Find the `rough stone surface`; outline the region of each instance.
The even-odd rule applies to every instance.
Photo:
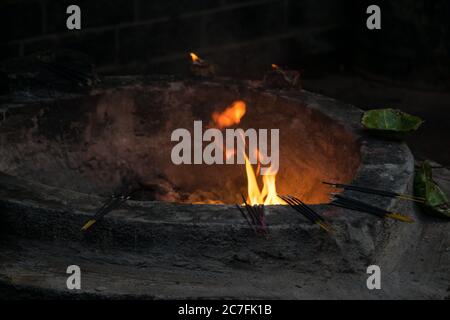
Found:
[[[447,271],[450,264],[449,256],[448,223],[425,216],[410,203],[395,200],[344,193],[382,207],[409,214],[416,220],[415,225],[379,220],[369,215],[322,205],[313,207],[333,223],[334,233],[327,234],[304,220],[286,207],[267,207],[267,214],[270,233],[267,238],[257,237],[250,232],[235,207],[226,205],[196,205],[133,201],[111,213],[89,233],[81,234],[79,228],[104,201],[101,197],[49,186],[4,174],[0,174],[0,217],[1,221],[0,254],[0,294],[9,296],[53,298],[57,297],[80,298],[255,298],[330,299],[445,298],[450,278]],[[345,126],[348,131],[360,138],[361,165],[353,183],[405,193],[411,193],[414,164],[412,156],[405,144],[377,140],[366,136],[359,126],[360,110],[325,97],[306,92],[271,92],[285,99],[300,99],[308,108],[315,109]],[[66,267],[72,264],[80,265],[83,273],[83,289],[76,294],[66,290]],[[382,290],[369,291],[366,286],[366,266],[377,263],[382,268]],[[20,107],[9,106],[6,112],[20,111]],[[448,171],[443,170],[440,176],[449,176]],[[444,181],[445,189],[449,191],[449,183]],[[114,80],[123,83],[125,78]]]

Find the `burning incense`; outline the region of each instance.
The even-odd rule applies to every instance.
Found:
[[[388,211],[368,204],[354,199],[347,198],[337,194],[333,194],[334,198],[330,205],[332,205],[348,209],[362,212],[369,213],[376,216],[380,218],[389,218],[404,222],[413,223],[414,221],[413,219],[405,215],[393,212]]]
[[[378,195],[388,197],[393,197],[405,200],[413,201],[423,203],[425,202],[425,198],[404,194],[395,193],[395,192],[381,190],[364,187],[359,186],[349,185],[338,183],[323,182],[321,183],[326,184],[332,186],[336,188],[341,188],[346,190],[350,190],[364,193]]]

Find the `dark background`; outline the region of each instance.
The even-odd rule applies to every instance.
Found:
[[[449,140],[450,76],[450,0],[393,0],[389,1],[339,0],[75,0],[2,0],[0,4],[0,24],[1,29],[0,60],[7,64],[8,59],[26,56],[44,50],[65,48],[84,52],[91,57],[100,75],[123,74],[186,74],[188,69],[188,53],[192,51],[220,66],[220,74],[240,78],[260,79],[272,63],[301,71],[305,89],[325,94],[365,109],[387,107],[394,107],[423,117],[426,123],[407,141],[418,158],[430,158],[446,165],[450,164]],[[66,30],[66,7],[75,3],[81,7],[82,28],[79,32]],[[367,30],[366,25],[366,7],[371,4],[380,5],[382,14],[382,30]]]

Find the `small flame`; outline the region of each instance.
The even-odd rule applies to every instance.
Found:
[[[256,178],[255,174],[248,158],[245,154],[245,164],[247,179],[247,180],[248,202],[252,205],[263,203],[263,197],[259,188]]]
[[[262,176],[263,183],[263,187],[260,191],[258,184],[255,173],[251,164],[247,156],[245,155],[245,161],[247,181],[248,200],[249,204],[253,205],[262,204],[266,205],[270,205],[285,204],[277,195],[276,186],[276,174],[270,175],[271,174]]]
[[[263,185],[264,183],[263,192],[261,193],[266,193],[264,192],[265,188],[267,190],[266,195],[267,193],[264,203],[264,205],[270,205],[283,204],[284,202],[280,200],[281,199],[277,196],[276,185],[276,175],[264,175],[263,178]]]
[[[190,54],[192,61],[192,62],[196,63],[194,62],[200,62],[201,59],[194,53],[191,52]]]
[[[271,65],[274,70],[280,69],[279,68],[279,66],[275,64],[273,64]]]
[[[212,114],[212,118],[216,126],[221,129],[227,127],[231,126],[240,122],[241,118],[245,115],[246,111],[246,106],[245,102],[240,100],[233,102],[233,104],[226,108],[223,112],[219,113],[220,112],[215,112]]]

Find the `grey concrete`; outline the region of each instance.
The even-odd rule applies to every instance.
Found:
[[[286,207],[272,206],[267,208],[270,235],[266,238],[255,236],[249,231],[236,208],[229,205],[195,205],[160,202],[131,201],[112,213],[85,235],[78,230],[104,200],[99,196],[51,186],[6,174],[0,174],[0,218],[2,222],[0,281],[0,293],[29,297],[111,298],[122,297],[145,298],[289,298],[297,299],[426,298],[443,298],[447,295],[449,258],[448,223],[426,218],[410,203],[389,199],[350,194],[375,205],[411,215],[417,222],[413,224],[379,220],[367,215],[323,205],[313,206],[333,223],[334,233],[328,234],[309,224]],[[325,97],[307,92],[267,91],[252,84],[231,82],[226,84],[238,90],[259,92],[280,99],[292,100],[305,107],[319,112],[339,123],[360,142],[361,163],[353,183],[406,193],[411,193],[414,165],[414,159],[405,144],[369,138],[359,127],[360,110]],[[71,264],[79,264],[83,271],[83,290],[73,294],[65,288],[65,268]],[[383,290],[369,291],[366,287],[366,266],[378,263],[382,267]],[[120,78],[110,80],[111,86],[145,86],[146,80],[137,84],[135,79]],[[17,100],[15,105],[6,106],[7,113],[29,105]],[[188,86],[192,84],[177,81],[176,86]],[[432,237],[430,241],[424,241],[424,237]],[[113,90],[108,87],[100,90]]]

